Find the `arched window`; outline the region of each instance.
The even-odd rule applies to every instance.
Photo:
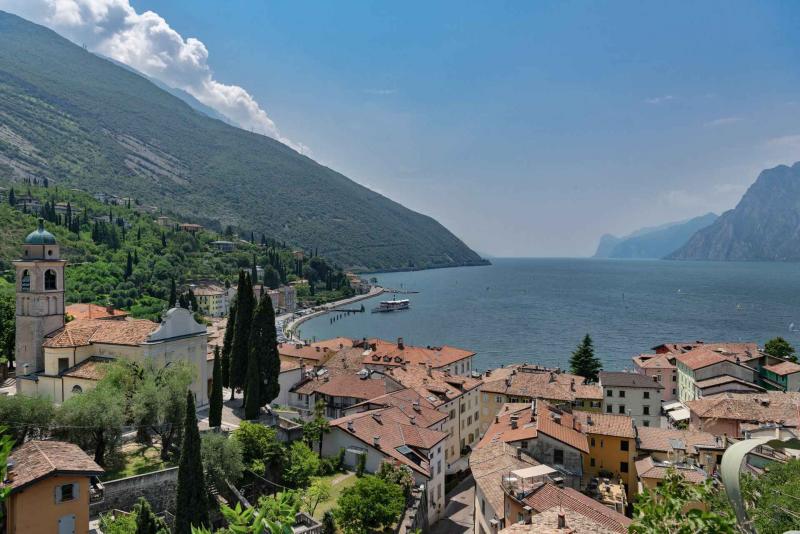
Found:
[[[74,385],[72,389],[72,393],[75,394],[80,394],[82,393],[82,389],[80,385]]]
[[[49,268],[45,273],[44,279],[45,283],[45,290],[57,290],[57,279],[55,271]]]
[[[29,292],[31,283],[30,274],[29,270],[24,270],[22,274],[21,281],[21,292]]]

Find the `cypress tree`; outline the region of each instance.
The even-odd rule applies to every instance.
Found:
[[[220,355],[220,347],[217,345],[214,350],[214,357],[212,377],[212,388],[210,400],[209,415],[209,426],[213,428],[221,426],[221,419],[223,403],[222,381],[222,377]]]
[[[164,521],[156,516],[153,512],[148,502],[144,497],[140,497],[138,502],[134,507],[134,512],[136,516],[136,529],[135,534],[167,534],[169,531]]]
[[[177,302],[177,292],[176,288],[175,279],[171,277],[171,284],[168,304],[168,308],[171,309],[175,307]]]
[[[191,526],[200,527],[209,525],[208,514],[208,496],[206,490],[200,451],[200,438],[196,416],[194,398],[191,391],[187,391],[187,404],[184,429],[184,438],[179,463],[178,480],[176,496],[176,509],[174,529],[175,534],[191,534]]]
[[[163,230],[161,236],[162,248],[166,248],[167,244],[165,232],[164,234]]]
[[[253,259],[251,271],[251,283],[253,286],[258,284],[257,266],[256,259],[256,255],[254,252],[253,257]]]
[[[277,336],[275,324],[275,314],[271,298],[265,294],[259,307],[264,307],[262,311],[263,317],[258,320],[263,324],[264,334],[262,341],[263,350],[261,349],[259,362],[260,388],[259,405],[264,406],[272,402],[280,393],[279,377],[280,371],[280,359],[277,347]]]
[[[258,367],[258,360],[259,356],[257,350],[249,350],[248,355],[244,393],[245,397],[244,404],[244,418],[247,420],[253,420],[258,418],[260,410],[259,400],[260,398],[260,375]]]
[[[230,366],[230,374],[231,388],[244,388],[248,363],[248,351],[253,311],[255,304],[249,275],[243,270],[240,274],[239,285],[237,289],[236,320],[231,349]]]
[[[128,251],[127,254],[127,259],[126,266],[124,274],[124,278],[127,279],[131,276],[133,267],[133,259],[132,255],[130,251]]]
[[[587,380],[595,382],[598,380],[598,374],[602,367],[600,360],[594,354],[593,343],[589,334],[586,334],[582,341],[573,353],[570,359],[571,373],[585,377]]]
[[[9,192],[8,201],[10,206],[15,206],[16,204],[16,195],[13,187],[12,187]]]
[[[221,367],[222,377],[222,383],[224,387],[231,387],[231,381],[230,377],[231,367],[231,354],[237,311],[235,299],[230,308],[225,332],[223,340],[222,355],[222,363]]]

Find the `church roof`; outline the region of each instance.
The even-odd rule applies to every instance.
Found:
[[[44,244],[56,244],[56,239],[54,235],[44,229],[44,222],[42,218],[40,218],[38,228],[29,234],[25,239],[25,244],[33,244],[37,245]]]

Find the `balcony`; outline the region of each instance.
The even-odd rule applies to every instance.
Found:
[[[104,488],[102,484],[97,477],[91,477],[90,481],[89,494],[89,503],[92,504],[103,502],[104,498]]]

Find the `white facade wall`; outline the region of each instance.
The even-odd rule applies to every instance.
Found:
[[[660,389],[656,387],[652,388],[635,388],[603,385],[605,413],[620,415],[630,415],[637,425],[659,427],[660,423],[661,404],[662,398]]]

